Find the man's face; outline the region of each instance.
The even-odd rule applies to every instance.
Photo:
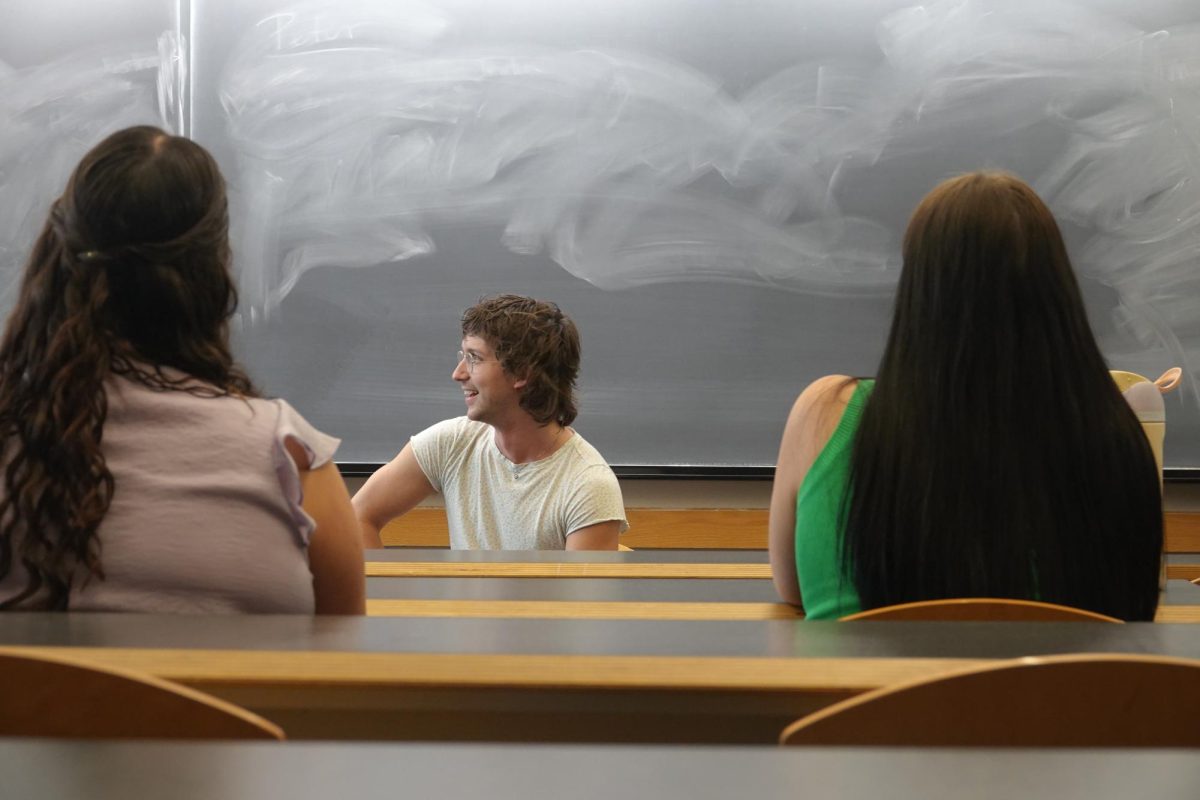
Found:
[[[468,419],[496,424],[520,409],[519,403],[521,390],[526,381],[517,379],[507,373],[496,358],[494,351],[484,339],[469,334],[461,342],[463,355],[451,376],[463,388]]]

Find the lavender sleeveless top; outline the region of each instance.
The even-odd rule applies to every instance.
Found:
[[[98,530],[104,579],[77,577],[70,599],[70,610],[188,613],[314,613],[314,598],[306,548],[315,523],[301,508],[300,475],[284,444],[290,439],[307,451],[313,469],[330,461],[340,441],[316,430],[283,400],[199,397],[182,391],[158,391],[116,376],[107,384],[108,410],[101,446],[116,486],[111,505]],[[18,563],[0,584],[0,599],[21,592],[27,575]]]

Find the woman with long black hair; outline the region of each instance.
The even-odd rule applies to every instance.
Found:
[[[958,597],[1022,598],[1071,605],[1129,620],[1152,620],[1157,606],[1162,537],[1162,511],[1156,463],[1138,420],[1114,385],[1091,330],[1061,235],[1050,212],[1029,186],[1009,174],[982,171],[953,178],[936,187],[916,208],[904,237],[903,264],[889,337],[875,380],[830,376],[815,381],[797,399],[783,433],[770,510],[771,560],[776,587],[784,600],[803,607],[811,619],[834,618],[864,609],[912,601]]]
[[[200,145],[152,127],[134,127],[113,134],[84,156],[52,209],[25,268],[19,297],[0,342],[0,432],[3,478],[0,488],[0,609],[362,613],[365,601],[361,545],[345,488],[331,459],[338,442],[311,427],[284,401],[262,399],[230,353],[227,326],[237,302],[229,267],[228,215],[224,182],[212,157]]]

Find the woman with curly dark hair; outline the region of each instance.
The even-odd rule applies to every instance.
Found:
[[[982,171],[954,178],[936,187],[916,208],[904,237],[903,263],[889,336],[875,380],[830,375],[811,384],[795,402],[783,434],[770,510],[771,559],[776,586],[784,600],[804,607],[810,618],[834,618],[861,610],[911,601],[959,597],[994,597],[1039,600],[1080,607],[1128,620],[1154,619],[1163,533],[1157,464],[1137,418],[1116,388],[1093,336],[1062,238],[1052,215],[1030,187],[1009,174]]]
[[[338,442],[314,429],[283,401],[262,399],[230,353],[227,324],[237,304],[229,269],[228,215],[224,183],[214,159],[197,144],[149,126],[117,131],[84,156],[52,210],[27,262],[19,297],[0,343],[0,434],[4,442],[0,491],[0,609],[363,613],[364,591],[361,545],[344,486],[331,459]]]

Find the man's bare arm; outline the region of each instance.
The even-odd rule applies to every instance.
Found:
[[[565,550],[605,550],[614,551],[618,549],[618,542],[621,522],[613,520],[599,523],[578,529],[567,535],[565,545]]]
[[[389,521],[406,513],[435,491],[419,465],[409,442],[394,459],[371,476],[354,496],[352,502],[355,513],[362,531],[363,543],[365,548],[379,548],[383,546],[379,532]]]

